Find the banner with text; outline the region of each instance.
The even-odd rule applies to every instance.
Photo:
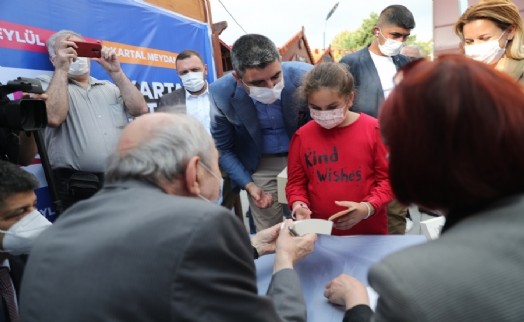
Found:
[[[181,82],[176,73],[175,60],[178,53],[186,49],[195,50],[201,54],[209,69],[208,82],[213,82],[216,77],[212,51],[211,32],[209,25],[138,0],[79,0],[73,1],[51,0],[12,0],[0,2],[0,83],[4,84],[17,77],[34,77],[44,74],[52,75],[53,67],[48,57],[45,41],[55,32],[64,29],[75,31],[87,39],[101,41],[103,45],[115,49],[123,70],[144,96],[151,110],[156,106],[156,101],[163,95],[180,87]],[[53,218],[50,199],[45,188],[45,193],[39,192],[38,208],[49,217]],[[97,64],[93,62],[91,73],[94,78],[111,80],[108,74]],[[42,178],[41,167],[32,166],[27,169]]]

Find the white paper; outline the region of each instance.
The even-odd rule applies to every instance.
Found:
[[[330,221],[321,219],[306,219],[304,220],[296,221],[292,226],[294,231],[300,236],[309,233],[314,233],[327,235],[331,235],[332,227],[334,222]]]

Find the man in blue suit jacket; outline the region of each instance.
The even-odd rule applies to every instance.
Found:
[[[305,102],[300,102],[295,90],[302,84],[303,77],[313,66],[299,62],[281,62],[279,53],[274,43],[265,36],[254,34],[249,34],[241,37],[233,44],[231,57],[234,71],[222,77],[210,85],[211,103],[211,131],[220,154],[220,165],[232,179],[234,190],[245,189],[248,193],[251,210],[257,231],[270,227],[283,220],[284,207],[276,201],[277,184],[276,177],[287,166],[287,155],[290,138],[299,126],[309,120],[309,114]]]
[[[394,87],[393,79],[398,69],[409,62],[409,58],[399,54],[411,31],[416,26],[412,13],[405,7],[401,5],[392,5],[385,8],[381,13],[373,30],[375,38],[369,47],[364,48],[354,53],[348,54],[339,61],[348,65],[355,81],[356,95],[353,107],[354,112],[361,112],[377,118],[381,104]],[[388,206],[388,220],[389,232],[393,234],[404,234],[406,227],[407,206],[402,205],[394,199]]]

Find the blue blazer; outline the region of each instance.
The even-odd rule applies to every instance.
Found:
[[[366,47],[358,51],[344,56],[340,61],[340,63],[344,63],[349,66],[349,70],[354,77],[355,83],[356,95],[352,110],[356,112],[361,112],[377,118],[380,105],[381,105],[384,100],[384,94],[378,72],[371,57],[368,47]],[[394,63],[398,69],[410,61],[408,57],[402,55],[392,56],[392,58]]]
[[[220,165],[232,179],[234,191],[244,188],[246,184],[252,181],[251,174],[256,170],[261,157],[262,137],[255,105],[252,99],[231,74],[227,74],[210,85],[211,119],[211,132],[220,153]],[[282,68],[285,85],[281,97],[285,127],[290,139],[298,127],[309,120],[309,113],[306,103],[301,101],[295,91],[302,83],[304,75],[311,69],[312,65],[300,62],[282,62]]]

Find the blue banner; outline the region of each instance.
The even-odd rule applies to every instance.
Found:
[[[114,48],[123,70],[144,96],[151,110],[156,106],[156,101],[163,95],[180,87],[181,82],[176,73],[174,62],[178,53],[186,49],[191,49],[200,53],[208,67],[208,82],[214,82],[216,75],[212,52],[211,31],[209,25],[138,0],[77,0],[73,1],[55,0],[0,0],[0,80],[2,84],[19,76],[30,77],[45,74],[51,75],[54,69],[49,59],[45,43],[50,35],[62,29],[75,31],[88,40],[99,40],[105,46]],[[94,78],[111,80],[108,74],[97,64],[93,62],[91,73]],[[50,201],[46,194],[39,191],[39,210],[50,206]]]

